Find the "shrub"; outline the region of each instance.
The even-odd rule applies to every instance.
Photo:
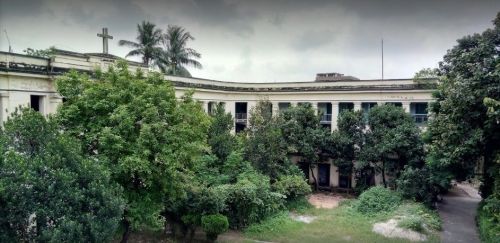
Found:
[[[498,242],[498,239],[500,239],[500,212],[500,200],[496,198],[492,195],[482,202],[478,208],[478,225],[480,236],[482,241],[488,243]],[[496,208],[497,212],[495,216],[494,212]]]
[[[441,220],[436,210],[430,209],[421,203],[413,202],[406,202],[399,207],[396,211],[395,215],[400,215],[406,217],[410,217],[412,216],[419,217],[422,223],[422,226],[426,225],[426,228],[433,230],[441,230]]]
[[[237,183],[233,184],[226,184],[213,188],[220,194],[227,195],[226,202],[226,207],[223,213],[228,216],[230,224],[232,228],[241,228],[249,225],[249,224],[258,222],[266,217],[279,211],[284,208],[284,195],[271,191],[268,177],[254,171],[252,172],[244,173],[239,176]]]
[[[311,187],[307,183],[303,177],[299,175],[286,175],[288,176],[283,176],[279,178],[279,180],[274,183],[272,187],[274,191],[284,195],[287,197],[287,201],[294,201],[311,193]]]
[[[421,169],[417,168],[413,168],[407,165],[397,180],[397,191],[401,193],[404,198],[413,200],[421,202],[428,206],[432,206],[432,204],[435,200],[438,193],[438,191],[434,189],[430,181],[430,171],[426,168]]]
[[[204,231],[206,234],[207,239],[210,241],[214,241],[217,239],[218,235],[222,233],[227,231],[229,226],[228,220],[226,216],[219,214],[214,214],[210,215],[202,216],[201,221],[202,227]]]
[[[423,232],[424,229],[423,224],[424,224],[423,219],[419,216],[415,215],[411,215],[401,219],[398,223],[398,226],[402,228],[408,229],[419,232]]]
[[[400,195],[395,192],[390,190],[391,189],[384,188],[380,186],[376,186],[369,189],[362,193],[359,197],[358,204],[357,202],[356,209],[360,212],[366,214],[375,214],[381,212],[388,212],[392,211],[400,205],[402,199],[401,199]]]

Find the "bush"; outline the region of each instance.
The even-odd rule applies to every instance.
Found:
[[[398,223],[398,226],[402,228],[408,229],[419,232],[423,232],[424,229],[423,224],[424,224],[423,219],[419,216],[415,215],[411,215],[401,219]]]
[[[421,169],[417,168],[413,168],[407,165],[397,180],[397,191],[401,193],[404,198],[413,200],[421,202],[428,206],[432,206],[433,202],[435,202],[439,191],[431,184],[431,174],[428,168],[423,168]]]
[[[215,241],[217,239],[218,235],[227,231],[229,226],[228,220],[226,216],[219,214],[214,214],[210,215],[202,216],[201,221],[202,227],[204,231],[206,234],[207,239],[211,241]]]
[[[500,200],[496,198],[492,195],[482,202],[478,208],[478,226],[481,239],[483,242],[490,243],[499,242],[500,236]],[[494,213],[495,209],[497,213]]]
[[[297,200],[311,193],[311,187],[307,183],[303,177],[299,175],[286,175],[288,176],[283,176],[279,178],[279,180],[275,182],[272,186],[273,190],[277,192],[286,196],[288,202]]]
[[[226,202],[226,207],[223,213],[228,216],[230,224],[232,228],[241,228],[260,221],[266,217],[279,211],[284,208],[284,195],[271,191],[269,181],[269,177],[263,175],[254,171],[241,174],[238,178],[237,184],[226,184],[214,188],[218,194],[227,195]]]
[[[358,211],[364,214],[375,214],[381,212],[388,212],[392,211],[398,207],[401,203],[401,199],[400,195],[390,189],[384,188],[380,186],[376,186],[369,189],[362,193],[359,197],[356,207]]]

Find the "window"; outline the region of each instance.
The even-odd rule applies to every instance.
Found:
[[[287,109],[291,106],[291,103],[289,102],[283,102],[285,103],[280,102],[279,104],[278,102],[278,107],[279,111],[283,111]]]
[[[366,120],[370,119],[368,118],[370,110],[378,104],[374,102],[368,102],[366,103],[362,103],[362,107],[363,115]]]
[[[354,103],[341,102],[340,104],[339,102],[339,114],[343,113],[341,112],[349,111],[353,111],[354,109]]]
[[[247,120],[247,102],[236,102],[235,105],[235,130],[237,133],[242,131],[246,128]]]
[[[385,104],[393,105],[397,107],[402,107],[402,103],[400,102],[388,102]]]
[[[30,107],[34,110],[43,113],[43,96],[35,95],[31,95],[30,98]]]
[[[410,113],[411,115],[414,119],[417,124],[423,124],[427,122],[428,118],[428,104],[426,103],[411,103],[410,106]]]

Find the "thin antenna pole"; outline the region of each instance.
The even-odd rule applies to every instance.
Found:
[[[381,44],[381,70],[382,80],[384,80],[384,44],[383,39],[382,37]]]
[[[10,40],[8,36],[8,34],[5,28],[4,31],[8,42],[9,48],[9,53],[12,53],[12,50]]]

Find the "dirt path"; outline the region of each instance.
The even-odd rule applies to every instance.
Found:
[[[443,202],[438,205],[438,209],[440,216],[443,221],[443,229],[441,233],[441,241],[444,243],[480,243],[475,220],[477,207],[480,200],[481,200],[476,190],[466,185],[458,185],[453,187],[447,195],[443,196]]]

